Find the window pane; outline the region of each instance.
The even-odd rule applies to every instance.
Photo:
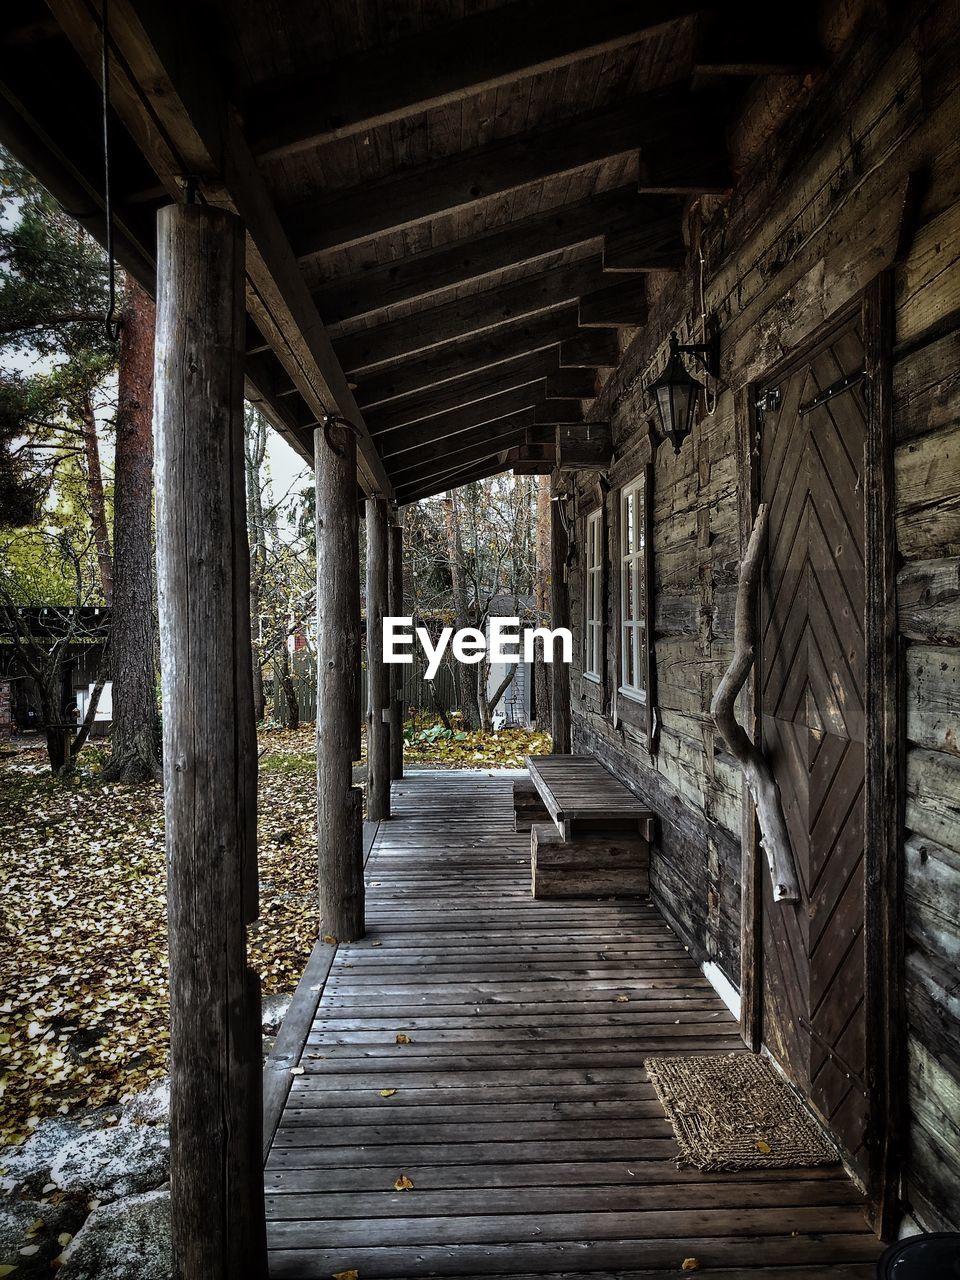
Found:
[[[625,565],[624,580],[624,621],[628,622],[634,620],[635,593],[634,566],[632,560]]]
[[[627,493],[625,501],[624,514],[624,551],[627,555],[632,552],[634,544],[634,495],[632,491]]]
[[[628,625],[623,628],[623,672],[622,681],[625,686],[631,687],[633,683],[632,640],[631,634],[632,630]]]
[[[631,628],[632,636],[634,681],[633,682],[634,687],[640,690],[644,688],[641,643],[641,633],[639,628]]]

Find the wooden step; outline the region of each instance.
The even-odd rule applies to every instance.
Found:
[[[615,896],[647,896],[649,892],[649,844],[639,833],[617,832],[600,837],[580,838],[565,841],[552,823],[537,822],[531,828],[531,873],[532,893],[535,898],[591,898]]]

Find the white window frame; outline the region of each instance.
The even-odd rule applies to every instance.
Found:
[[[643,472],[623,488],[620,496],[619,549],[620,595],[620,645],[619,693],[644,703],[647,697],[646,680],[646,581],[648,549],[646,545],[647,514],[645,508],[647,497],[645,476]],[[632,524],[628,515],[632,505]]]
[[[603,642],[603,572],[604,558],[602,516],[602,509],[598,508],[586,516],[585,543],[584,597],[585,602],[583,675],[587,679],[600,684],[602,678]]]

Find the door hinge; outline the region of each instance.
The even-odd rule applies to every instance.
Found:
[[[828,387],[810,400],[800,405],[798,412],[800,416],[804,416],[823,404],[856,386],[866,376],[864,368],[846,375]]]

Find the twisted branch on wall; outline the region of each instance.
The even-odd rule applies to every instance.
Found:
[[[718,687],[711,706],[713,719],[728,748],[741,767],[756,807],[762,845],[769,864],[775,902],[799,902],[800,894],[792,848],[784,817],[779,789],[767,760],[736,719],[735,701],[754,664],[756,633],[756,602],[767,524],[768,511],[765,504],[760,504],[740,571],[735,611],[733,659]]]

